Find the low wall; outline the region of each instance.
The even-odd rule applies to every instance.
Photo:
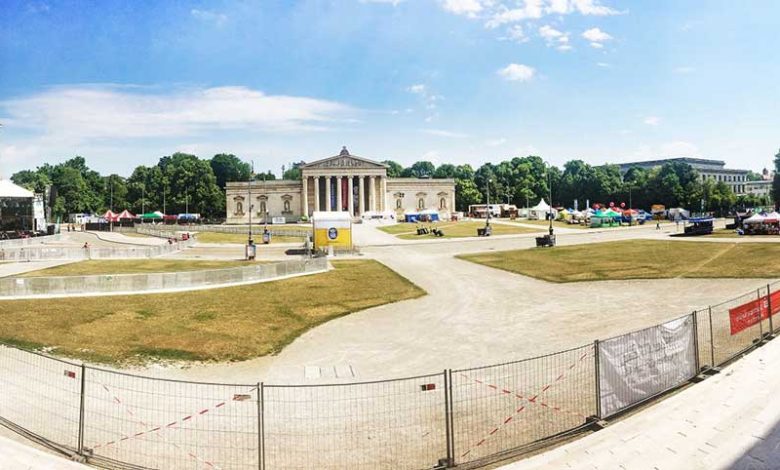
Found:
[[[259,264],[222,269],[178,272],[105,275],[10,278],[0,278],[0,300],[5,299],[36,298],[66,296],[85,296],[148,293],[167,291],[184,291],[266,281],[294,275],[308,274],[327,270],[327,258],[319,258],[285,261],[277,263]]]
[[[249,227],[246,225],[198,225],[185,226],[167,225],[158,225],[154,228],[161,231],[181,231],[204,232],[227,233],[244,234],[248,233]],[[288,226],[281,228],[269,224],[268,228],[272,236],[284,236],[305,238],[311,235],[312,231],[310,226],[303,225],[299,228],[292,228]],[[253,234],[261,235],[265,225],[252,225]]]

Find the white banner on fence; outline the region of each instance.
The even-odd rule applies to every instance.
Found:
[[[607,417],[647,398],[681,384],[696,374],[693,316],[689,315],[663,324],[603,341],[599,343],[599,371],[601,411],[602,417]]]

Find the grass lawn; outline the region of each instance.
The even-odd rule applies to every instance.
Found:
[[[432,235],[417,235],[416,230],[418,226],[431,228],[436,227],[440,229],[444,232],[445,236],[440,238],[452,238],[477,237],[476,230],[485,226],[485,221],[462,221],[458,222],[418,223],[403,223],[387,226],[379,227],[379,229],[385,232],[396,236],[401,239],[416,240],[439,238]],[[492,235],[498,235],[517,234],[536,233],[542,231],[529,228],[498,223],[492,223]]]
[[[253,285],[189,292],[185,293],[40,300],[0,301],[1,341],[29,348],[53,347],[56,354],[102,363],[141,363],[156,359],[173,360],[236,361],[276,353],[305,331],[327,321],[361,310],[388,303],[423,296],[425,292],[382,264],[372,260],[332,261],[335,269],[324,273]]]
[[[553,282],[565,282],[632,279],[656,279],[680,277],[689,278],[769,278],[780,277],[780,264],[776,261],[780,255],[780,244],[717,243],[678,241],[631,240],[596,244],[520,250],[464,255],[459,258],[488,266]]]
[[[248,230],[247,233],[229,233],[207,232],[198,232],[196,236],[197,241],[203,243],[246,244],[248,236]],[[302,237],[272,236],[271,243],[303,243],[304,239]],[[253,238],[256,244],[262,244],[262,228],[257,231],[253,231]],[[298,227],[302,230],[307,229]]]
[[[247,261],[214,261],[171,259],[149,259],[147,260],[92,260],[77,262],[25,273],[20,277],[65,276],[117,274],[150,273],[220,269],[246,265]]]
[[[734,230],[724,229],[715,229],[711,235],[705,235],[705,237],[710,238],[740,238],[744,240],[759,239],[765,239],[780,238],[776,235],[738,235]]]

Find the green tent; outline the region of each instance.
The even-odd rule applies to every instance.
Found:
[[[157,211],[149,213],[145,213],[139,216],[140,219],[145,220],[159,220],[163,219],[163,214],[158,211]]]

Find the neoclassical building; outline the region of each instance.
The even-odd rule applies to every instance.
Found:
[[[405,211],[436,210],[443,217],[448,217],[455,206],[455,181],[451,179],[388,178],[386,164],[353,155],[344,147],[339,154],[301,166],[301,180],[252,181],[250,189],[248,182],[227,182],[226,187],[226,219],[228,224],[243,224],[249,221],[249,201],[251,196],[254,223],[283,216],[288,222],[297,221],[304,215],[309,216],[316,211],[349,211],[355,218],[367,213],[394,212],[400,217]]]

